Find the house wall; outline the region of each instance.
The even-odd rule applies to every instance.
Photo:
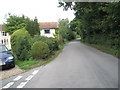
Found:
[[[5,44],[8,49],[11,49],[10,39],[10,35],[7,33],[6,32],[6,36],[2,33],[4,32],[5,33],[4,31],[0,31],[0,44]]]
[[[40,32],[41,36],[52,37],[54,38],[55,33],[55,29],[50,29],[50,33],[49,34],[45,34],[45,30],[47,29],[44,29],[40,30]]]

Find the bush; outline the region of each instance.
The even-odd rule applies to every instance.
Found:
[[[53,38],[49,38],[51,41],[52,39],[53,49],[54,50],[58,50],[59,48],[59,41],[58,40]]]
[[[50,50],[51,53],[54,52],[54,51],[59,49],[59,44],[57,40],[53,38],[50,38],[42,36],[37,35],[35,36],[34,37],[31,43],[34,43],[36,41],[40,41],[45,42],[48,46]]]
[[[45,38],[47,39],[43,41],[48,44],[49,48],[51,53],[55,52],[54,51],[59,49],[58,41],[56,39],[52,38]]]
[[[31,49],[31,54],[34,59],[42,59],[43,57],[43,59],[47,57],[48,56],[50,52],[49,48],[47,44],[41,41],[36,41],[33,45]]]
[[[29,53],[31,46],[29,42],[30,36],[28,32],[24,29],[21,29],[16,31],[12,34],[11,39],[11,45],[13,53],[16,57],[18,60],[25,60],[29,59]]]

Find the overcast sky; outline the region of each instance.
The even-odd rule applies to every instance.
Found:
[[[58,0],[1,0],[0,9],[0,23],[1,25],[4,21],[5,22],[6,15],[9,13],[21,16],[23,13],[26,17],[27,16],[32,19],[36,18],[34,17],[37,16],[39,22],[54,22],[58,21],[59,18],[63,19],[64,18],[69,18],[67,19],[72,20],[74,17],[73,11],[69,10],[67,11],[63,11],[63,9],[61,8],[56,7],[58,6]]]

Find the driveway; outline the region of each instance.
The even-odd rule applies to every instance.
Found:
[[[15,67],[7,70],[0,71],[0,80],[11,77],[11,76],[22,73],[23,72],[25,71],[23,70],[22,70],[16,65]]]
[[[117,58],[113,56],[102,52],[96,49],[89,46],[87,46],[83,44],[78,41],[73,41],[65,45],[63,50],[56,59],[45,66],[39,67],[31,70],[22,74],[17,75],[7,79],[4,79],[2,82],[2,87],[5,88],[118,88],[118,60]]]

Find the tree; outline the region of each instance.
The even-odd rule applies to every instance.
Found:
[[[80,21],[74,18],[70,23],[70,29],[78,34],[80,34],[79,30],[80,31],[79,27],[78,29],[79,22]]]
[[[71,40],[75,38],[73,33],[69,26],[69,20],[67,19],[63,19],[59,21],[59,33],[62,38],[62,39]]]
[[[67,9],[72,7],[72,8],[75,12],[75,19],[71,22],[70,26],[72,30],[79,32],[80,36],[81,36],[81,40],[84,42],[95,44],[101,45],[107,47],[114,49],[119,49],[120,42],[119,38],[120,32],[120,24],[119,26],[120,20],[120,11],[119,13],[120,2],[75,2],[73,6],[72,3],[72,2],[61,2],[60,1],[59,6],[64,8],[64,10],[68,10]]]
[[[5,31],[9,33],[10,34],[11,34],[16,30],[20,29],[26,26],[26,24],[29,19],[27,16],[26,18],[23,14],[20,18],[20,16],[12,15],[10,13],[8,14],[9,16],[6,21],[5,27]]]
[[[40,31],[39,26],[39,25],[36,18],[34,19],[36,20],[30,20],[30,18],[26,17],[23,15],[21,17],[19,16],[9,14],[9,17],[7,19],[7,23],[5,24],[6,30],[4,30],[10,34],[12,34],[14,31],[24,28],[29,32],[31,36],[33,36],[37,34],[41,34],[40,33],[39,29]]]
[[[38,35],[40,35],[40,30],[39,25],[36,18],[35,18],[33,22],[33,20],[29,20],[26,25],[26,27],[25,27],[28,32],[29,32],[31,36]]]

